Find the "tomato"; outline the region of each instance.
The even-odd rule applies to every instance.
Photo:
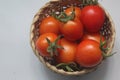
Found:
[[[77,19],[73,20],[70,20],[65,23],[64,24],[64,25],[60,27],[61,32],[64,36],[65,38],[71,41],[75,41],[80,39],[82,37],[83,33],[83,26],[81,22]]]
[[[73,8],[75,8],[75,17],[79,18],[80,20],[81,13],[81,9],[79,7],[70,7],[66,9],[65,12],[67,15],[71,15],[71,14],[73,10]]]
[[[104,23],[105,19],[105,13],[102,8],[96,5],[89,5],[91,6],[86,6],[82,9],[81,14],[81,20],[85,27],[88,32],[98,32],[100,30]]]
[[[58,20],[51,16],[44,18],[42,21],[40,25],[40,30],[39,28],[40,34],[52,32],[51,33],[59,34],[59,32],[60,22]]]
[[[100,39],[103,41],[105,41],[104,35],[103,37],[99,32],[95,33],[93,33],[85,32],[83,36],[82,40],[91,39],[97,41],[99,43],[100,43]]]
[[[40,35],[40,36],[37,40],[35,46],[36,44],[36,49],[39,51],[40,55],[44,57],[45,56],[49,57],[50,55],[47,51],[47,49],[49,45],[46,39],[47,38],[51,41],[49,42],[54,42],[56,40],[57,36],[56,34],[52,33],[47,33]]]
[[[75,57],[76,57],[76,62],[80,65],[84,67],[93,67],[98,65],[102,60],[103,56],[102,57],[102,52],[99,47],[99,43],[93,40],[87,39],[89,40],[84,40],[78,45]]]
[[[77,43],[69,41],[64,38],[63,38],[59,41],[59,45],[63,47],[63,49],[60,49],[58,50],[59,52],[58,56],[56,56],[56,61],[59,63],[65,63],[74,62],[75,60],[75,56],[77,45]]]

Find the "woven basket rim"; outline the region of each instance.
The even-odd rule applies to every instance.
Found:
[[[30,43],[33,50],[35,54],[43,64],[53,71],[64,75],[82,75],[93,71],[96,70],[97,67],[96,67],[89,69],[84,69],[80,71],[71,72],[67,72],[61,69],[58,69],[54,66],[44,60],[42,56],[40,56],[38,52],[35,48],[35,44],[33,40],[34,35],[33,31],[35,26],[34,23],[39,19],[39,15],[41,12],[43,8],[44,10],[44,8],[49,6],[47,5],[49,5],[51,1],[60,1],[58,0],[50,0],[50,1],[46,3],[43,7],[41,7],[35,15],[32,22],[30,30]],[[113,36],[112,34],[111,38],[112,36],[112,41],[110,46],[110,50],[106,53],[108,54],[111,53],[112,49],[114,45],[115,37],[116,33],[115,30],[115,26],[113,21],[110,15],[107,11],[106,9],[105,11],[105,8],[99,4],[100,8],[101,6],[105,12],[107,16],[107,18],[108,16],[112,27]]]

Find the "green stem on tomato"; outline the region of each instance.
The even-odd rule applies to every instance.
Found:
[[[114,55],[115,54],[117,53],[115,52],[110,54],[102,53],[104,59],[105,58],[110,57]]]
[[[61,68],[65,70],[65,71],[72,72],[76,70],[80,70],[75,62],[70,62],[68,63],[60,63],[56,65],[57,68]]]
[[[58,48],[62,49],[64,48],[56,43],[61,39],[62,36],[58,36],[58,37],[54,42],[50,42],[50,41],[47,37],[46,39],[49,45],[47,49],[47,52],[49,52],[51,57],[55,56],[53,55],[58,55],[58,49],[57,51]]]
[[[108,54],[106,53],[109,49],[110,48],[106,47],[106,41],[102,41],[102,35],[100,38],[100,48],[102,52],[103,57],[104,59],[111,56],[115,54],[117,52]]]
[[[61,12],[60,15],[56,16],[54,13],[53,16],[54,17],[58,20],[65,23],[69,21],[70,20],[74,20],[75,16],[75,8],[73,6],[72,13],[69,15],[68,16],[65,12]]]
[[[98,4],[98,0],[82,0],[83,5],[97,5]]]

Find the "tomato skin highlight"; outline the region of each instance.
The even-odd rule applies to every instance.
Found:
[[[77,19],[73,20],[71,20],[66,23],[60,28],[61,32],[64,36],[65,38],[71,41],[75,41],[80,39],[83,35],[84,30],[83,27],[82,23]]]
[[[50,57],[50,53],[47,52],[47,49],[49,45],[46,39],[47,38],[52,42],[53,42],[57,39],[57,35],[53,33],[44,33],[46,34],[42,34],[37,40],[35,44],[36,45],[36,49],[37,49],[41,56],[46,57]]]
[[[60,33],[60,29],[59,31],[61,24],[60,26],[60,22],[58,20],[51,16],[44,18],[41,23],[40,25],[40,29],[39,30],[40,34],[48,33],[52,33],[59,34]]]
[[[77,43],[69,41],[64,38],[63,38],[59,41],[59,45],[63,47],[65,49],[60,49],[58,50],[59,52],[58,56],[56,56],[56,61],[59,63],[65,63],[74,62],[75,60],[75,56],[77,45]]]
[[[103,41],[101,42],[105,41],[104,35],[103,37],[99,32],[95,33],[93,33],[85,32],[82,38],[82,40],[84,40],[89,39],[94,40],[98,42],[100,45],[100,39]]]
[[[91,6],[86,6],[82,9],[81,14],[81,20],[84,25],[86,30],[89,32],[98,32],[100,30],[104,23],[105,19],[105,13],[102,8],[97,5],[89,5]]]
[[[81,15],[81,9],[78,7],[70,7],[66,9],[65,12],[67,15],[71,15],[73,8],[75,9],[75,17],[79,19],[80,19]]]
[[[102,52],[99,47],[99,43],[93,40],[88,40],[90,39],[86,40],[85,40],[80,43],[77,48],[77,51],[75,56],[76,58],[76,62],[80,65],[84,67],[93,67],[98,65],[102,60],[103,59]]]

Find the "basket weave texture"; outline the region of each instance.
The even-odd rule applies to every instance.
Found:
[[[54,12],[58,12],[59,13],[60,11],[65,9],[71,6],[76,6],[82,8],[83,6],[79,0],[52,0],[47,3],[41,8],[40,9],[36,14],[33,19],[32,26],[31,24],[30,39],[30,43],[33,50],[35,54],[43,64],[53,71],[64,75],[82,75],[93,71],[96,70],[97,67],[87,69],[83,69],[80,71],[68,72],[61,69],[57,69],[55,66],[50,64],[49,62],[45,61],[43,57],[38,54],[40,53],[36,50],[35,43],[39,36],[40,36],[39,31],[39,26],[41,23],[42,19],[46,17],[52,13],[54,10]],[[105,12],[106,15],[106,19],[104,24],[101,30],[101,34],[103,34],[106,39],[107,43],[107,47],[109,47],[109,51],[108,49],[107,54],[110,54],[114,45],[115,37],[115,27],[111,17],[107,11],[99,4],[100,8],[101,6]]]

